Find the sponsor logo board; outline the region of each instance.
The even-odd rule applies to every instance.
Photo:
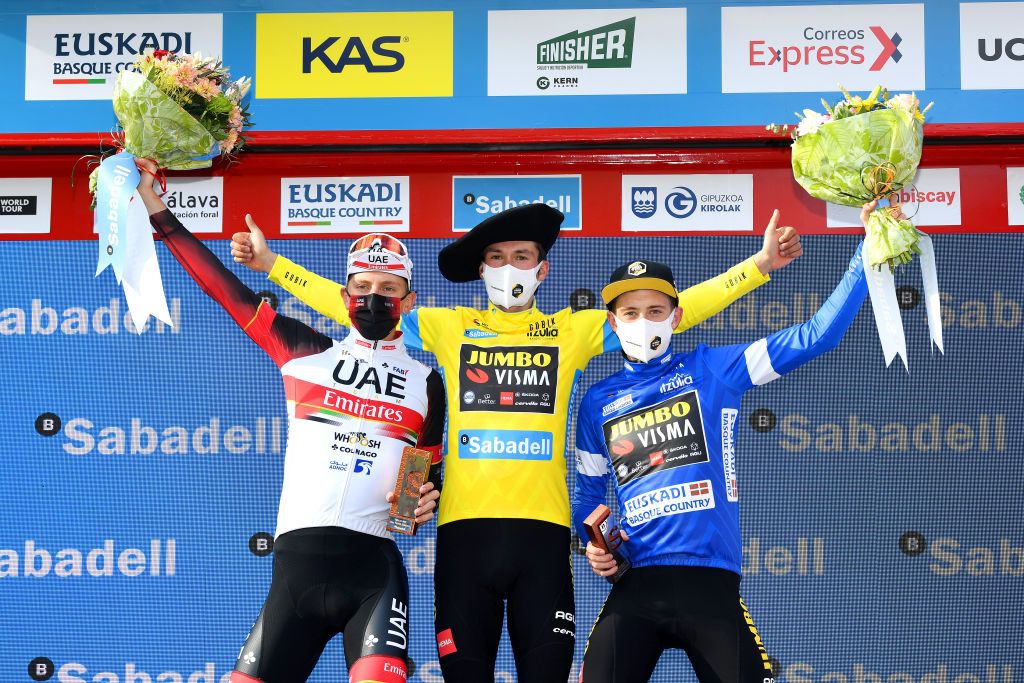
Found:
[[[45,234],[50,232],[52,178],[0,178],[0,234]]]
[[[961,89],[1024,89],[1024,2],[960,3]]]
[[[625,415],[608,420],[603,425],[603,437],[620,486],[654,472],[708,461],[708,451],[696,390],[672,397],[652,406],[646,406]]]
[[[686,92],[686,9],[674,9],[492,11],[488,13],[488,96],[640,94],[681,94]]]
[[[458,457],[465,459],[508,459],[531,460],[552,460],[553,442],[551,432],[519,430],[484,430],[460,430],[458,438],[459,444]]]
[[[114,81],[118,73],[133,64],[138,55],[148,50],[162,49],[170,51],[222,55],[222,14],[132,14],[100,15],[79,15],[27,16],[26,26],[25,100],[108,100],[112,97]]]
[[[460,353],[460,386],[462,398],[461,411],[491,411],[554,414],[560,349],[556,346],[482,347],[467,343],[462,345]]]
[[[627,523],[634,527],[661,517],[714,508],[715,504],[713,489],[710,480],[701,480],[662,487],[625,500],[622,506],[623,515]]]
[[[561,230],[580,230],[582,226],[581,205],[581,179],[579,175],[564,176],[454,176],[453,181],[453,232],[468,231],[483,220],[507,209],[532,203],[544,203],[560,211],[565,217]]]
[[[1007,198],[1008,220],[1008,225],[1024,225],[1024,168],[1020,167],[1007,168]]]
[[[453,93],[453,12],[426,12],[277,13],[256,15],[256,95],[260,98],[354,98],[451,97]]]
[[[753,231],[753,176],[749,174],[700,174],[696,175],[623,175],[622,180],[622,231],[708,231],[712,230]]]
[[[167,192],[164,198],[164,202],[174,215],[193,233],[221,233],[223,229],[223,176],[195,177],[168,177]]]
[[[916,226],[961,225],[961,207],[960,172],[958,168],[928,168],[919,170],[912,183],[896,193],[894,197],[902,206],[904,212]],[[860,208],[827,203],[827,227],[861,227]]]
[[[391,176],[387,177],[333,177],[281,178],[281,230],[282,234],[311,233],[322,234],[384,231],[390,233],[409,231],[408,176]]]
[[[882,81],[891,90],[925,88],[924,4],[856,5],[857,11],[852,14],[848,5],[745,7],[722,7],[722,91],[726,93],[835,91],[839,82],[849,90],[870,90]]]

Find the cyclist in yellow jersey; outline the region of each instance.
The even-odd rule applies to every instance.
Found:
[[[570,554],[570,516],[566,483],[565,443],[572,395],[582,372],[593,356],[620,348],[602,310],[539,312],[533,294],[551,270],[547,254],[557,238],[563,214],[543,204],[530,204],[493,215],[439,253],[439,271],[452,282],[486,280],[489,308],[419,308],[401,318],[406,345],[433,353],[444,374],[449,406],[447,454],[439,515],[435,577],[436,629],[441,667],[446,681],[463,682],[492,681],[506,599],[510,638],[520,681],[565,683],[571,668],[575,631]],[[767,273],[783,266],[802,252],[795,230],[778,227],[777,211],[766,230],[762,251],[725,272],[679,294],[683,316],[676,332],[696,325],[768,280]],[[343,324],[351,324],[340,295],[343,286],[304,269],[270,250],[257,226],[248,217],[250,232],[234,234],[232,248],[235,260],[257,270],[323,314]]]

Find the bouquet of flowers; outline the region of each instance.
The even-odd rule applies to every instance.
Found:
[[[806,108],[793,132],[792,165],[796,180],[811,196],[835,203],[857,207],[875,199],[896,195],[915,175],[920,161],[922,146],[922,125],[930,104],[922,110],[915,94],[891,95],[879,85],[866,97],[853,96],[843,88],[844,99],[831,106],[823,99],[824,114]],[[899,206],[889,206],[872,212],[869,218],[865,254],[871,266],[878,268],[887,263],[892,268],[909,262],[918,249],[919,232],[909,220],[899,218]]]
[[[248,77],[233,81],[220,59],[194,54],[177,54],[159,50],[140,55],[132,70],[121,71],[114,84],[113,107],[121,126],[116,138],[118,152],[105,157],[89,177],[96,225],[100,238],[100,255],[97,276],[109,265],[124,288],[136,328],[140,329],[150,313],[170,323],[156,261],[147,217],[129,203],[140,178],[134,157],[152,158],[161,169],[183,170],[209,167],[218,155],[232,161],[246,144],[245,129],[252,125],[247,105],[243,101],[251,85]]]
[[[113,101],[114,110],[122,128],[117,141],[119,147],[133,156],[153,159],[162,169],[185,170],[209,167],[219,154],[232,162],[246,144],[245,129],[252,125],[247,104],[242,103],[252,84],[248,76],[232,82],[229,72],[220,59],[194,54],[179,54],[158,50],[138,57],[132,70],[122,71],[115,82]],[[90,190],[95,208],[95,194],[99,173],[98,166],[90,175]]]
[[[906,362],[906,347],[892,280],[892,269],[910,261],[913,253],[921,254],[927,314],[933,341],[942,349],[937,282],[931,240],[904,217],[896,200],[899,191],[913,180],[921,159],[924,115],[932,105],[922,108],[915,94],[892,95],[879,85],[866,97],[854,96],[841,87],[843,99],[832,106],[823,99],[824,113],[805,108],[796,127],[769,125],[769,130],[790,132],[792,139],[792,166],[795,179],[811,196],[831,202],[856,207],[877,199],[889,198],[889,206],[877,208],[869,214],[863,255],[868,265],[868,283],[887,365],[896,354]],[[882,265],[889,265],[883,275]]]

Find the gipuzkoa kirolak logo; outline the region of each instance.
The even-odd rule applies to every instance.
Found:
[[[453,93],[453,12],[353,12],[349,13],[279,13],[257,14],[256,97],[261,98],[350,98],[451,97]]]

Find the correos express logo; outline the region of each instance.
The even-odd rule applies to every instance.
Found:
[[[890,89],[922,88],[925,84],[923,4],[859,5],[853,21],[848,6],[728,7],[722,9],[722,48],[723,92],[799,92],[836,89],[837,81],[851,89],[871,89],[882,77]]]
[[[401,12],[387,13],[357,12],[351,13],[257,14],[256,96],[260,98],[374,98],[397,97],[451,97],[453,89],[453,12]]]

